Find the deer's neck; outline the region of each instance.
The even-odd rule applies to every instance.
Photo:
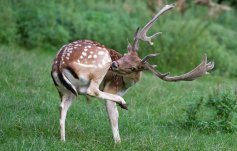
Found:
[[[107,48],[108,52],[109,51],[111,59],[113,60],[111,61],[115,61],[121,58],[122,56],[123,55],[118,52],[112,49]]]
[[[140,81],[142,73],[143,72],[135,72],[128,75],[124,75],[123,77],[123,80],[125,84],[125,88],[128,88],[132,86],[138,82],[139,81]]]

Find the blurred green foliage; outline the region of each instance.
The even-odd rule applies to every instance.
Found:
[[[197,100],[195,104],[192,104],[187,108],[186,113],[186,117],[187,115],[185,122],[181,125],[185,128],[194,128],[206,133],[211,133],[216,132],[214,133],[227,132],[233,132],[237,130],[236,123],[236,121],[234,117],[234,114],[236,114],[237,104],[237,97],[236,92],[232,92],[231,90],[221,89],[216,89],[213,93],[209,94],[208,98],[205,98],[205,100],[202,96],[200,99],[195,99]]]
[[[60,0],[53,0],[49,1],[43,0],[39,1],[27,0],[2,0],[0,3],[1,14],[0,12],[0,43],[7,45],[21,46],[29,49],[38,48],[45,50],[57,51],[63,44],[79,39],[88,39],[95,40],[122,53],[126,53],[127,39],[132,41],[134,32],[138,26],[144,25],[151,17],[152,13],[147,6],[146,1],[136,0],[124,0],[120,1],[106,0],[89,0],[85,1],[79,0],[72,0],[68,1]],[[211,19],[207,17],[207,8],[199,6],[190,5],[188,10],[182,15],[176,11],[172,11],[162,16],[149,33],[158,31],[162,31],[163,35],[154,40],[155,44],[153,47],[141,42],[140,53],[141,57],[149,53],[160,52],[161,54],[153,63],[158,64],[158,68],[163,71],[169,70],[173,71],[177,70],[182,71],[190,69],[200,62],[203,54],[207,53],[209,58],[214,60],[216,64],[215,73],[223,76],[237,76],[237,70],[237,43],[236,39],[237,35],[237,27],[236,12],[232,11],[221,14],[217,19]],[[175,2],[170,0],[165,2]]]

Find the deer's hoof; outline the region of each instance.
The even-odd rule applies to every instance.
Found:
[[[128,105],[126,104],[119,104],[119,106],[123,109],[129,110],[128,109]]]

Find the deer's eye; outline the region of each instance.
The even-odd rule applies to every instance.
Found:
[[[131,67],[130,70],[132,71],[136,71],[137,70],[136,67]]]
[[[113,61],[111,65],[111,66],[113,70],[117,70],[118,68],[118,63],[115,61]]]

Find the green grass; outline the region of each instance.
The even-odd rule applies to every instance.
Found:
[[[129,111],[119,109],[120,115],[119,125],[122,141],[121,145],[115,145],[112,138],[112,135],[103,101],[92,99],[91,103],[87,103],[85,97],[78,97],[70,109],[68,113],[66,124],[66,143],[61,143],[59,136],[59,98],[50,76],[51,64],[55,54],[48,54],[40,52],[29,52],[22,50],[16,50],[16,48],[2,48],[0,50],[0,115],[0,150],[51,150],[119,150],[123,151],[128,150],[183,150],[214,150],[236,150],[237,146],[236,141],[236,132],[232,133],[220,133],[204,134],[195,129],[185,129],[178,123],[185,119],[185,111],[189,104],[195,103],[193,98],[202,96],[207,97],[216,87],[221,87],[232,90],[236,89],[236,79],[226,79],[222,77],[214,77],[211,75],[206,76],[198,80],[191,82],[167,83],[149,74],[145,73],[141,81],[128,92],[124,97],[129,105]]]

